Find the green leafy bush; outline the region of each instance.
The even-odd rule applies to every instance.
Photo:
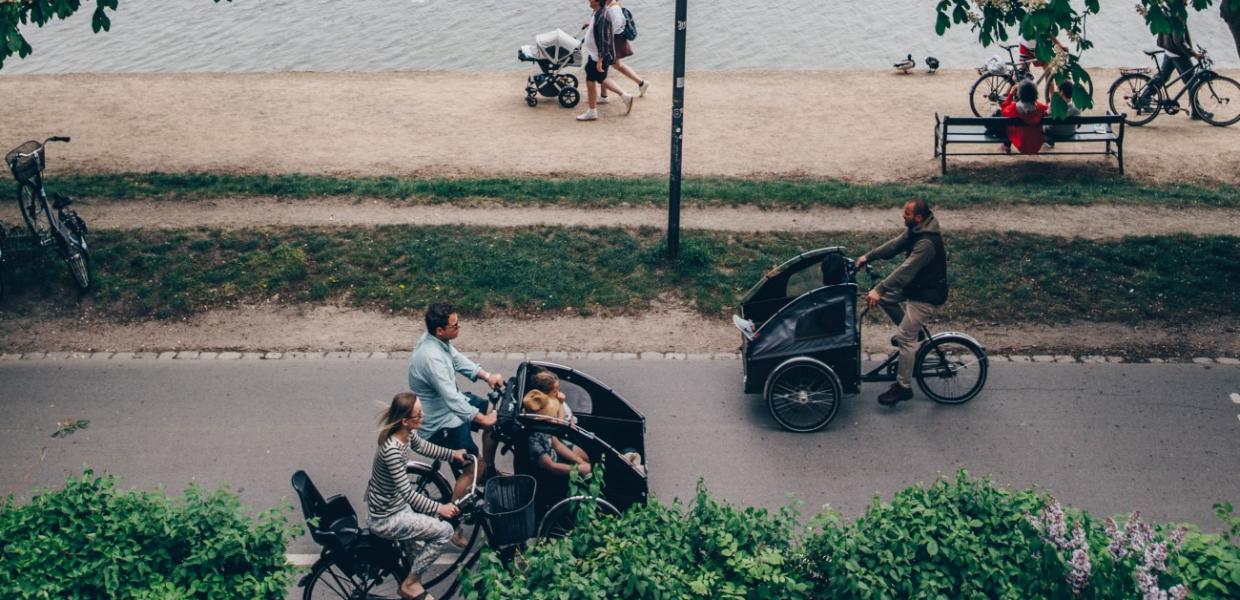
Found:
[[[856,522],[844,527],[838,514],[828,510],[814,519],[815,530],[804,542],[806,566],[815,585],[815,596],[830,598],[1003,598],[1062,597],[1065,590],[1065,571],[1040,538],[1025,515],[1042,509],[1045,500],[1033,491],[1010,492],[994,486],[989,480],[971,478],[962,470],[953,483],[940,479],[927,488],[916,486],[898,492],[888,504],[876,499]]]
[[[471,600],[544,599],[668,599],[693,598],[728,599],[806,599],[810,587],[793,559],[793,543],[799,532],[796,512],[790,507],[774,513],[754,508],[741,509],[712,499],[699,481],[697,494],[688,512],[677,502],[669,506],[654,500],[644,506],[634,506],[619,518],[596,518],[590,510],[578,516],[578,525],[569,537],[535,545],[509,570],[494,553],[485,552],[474,572],[465,576],[464,597]]]
[[[207,492],[192,484],[181,498],[170,498],[161,492],[116,489],[116,477],[87,471],[80,477],[70,477],[63,488],[44,492],[22,507],[8,498],[0,506],[0,598],[206,599],[283,599],[293,570],[285,560],[286,545],[298,529],[288,523],[285,514],[291,507],[269,510],[255,517],[248,516],[236,495],[225,490]]]

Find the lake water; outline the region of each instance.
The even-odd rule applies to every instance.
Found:
[[[95,35],[90,32],[90,10],[39,29],[28,27],[22,31],[35,49],[27,59],[10,58],[0,73],[130,72],[205,72],[453,70],[467,71],[526,70],[530,65],[516,62],[517,47],[532,42],[534,35],[557,27],[575,33],[589,14],[586,0],[236,0],[218,5],[209,0],[123,0],[112,14],[112,31]],[[910,53],[920,61],[929,54],[940,59],[945,69],[979,66],[995,49],[982,49],[968,28],[954,28],[941,38],[933,32],[935,0],[890,0],[861,2],[793,0],[689,2],[688,69],[881,69]],[[1148,60],[1139,50],[1152,46],[1152,39],[1130,2],[1110,0],[1087,22],[1087,34],[1097,47],[1086,54],[1086,63],[1093,66],[1145,65]],[[674,1],[634,0],[627,3],[640,27],[631,64],[638,69],[669,70],[671,66]],[[1216,7],[1190,17],[1195,41],[1211,49],[1220,67],[1240,66],[1232,39]]]

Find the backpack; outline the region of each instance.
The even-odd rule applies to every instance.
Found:
[[[637,36],[637,27],[631,11],[625,7],[621,7],[625,20],[625,25],[622,34],[626,40],[633,41]]]

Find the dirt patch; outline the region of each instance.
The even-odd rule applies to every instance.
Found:
[[[94,229],[180,229],[202,227],[217,229],[256,228],[271,226],[341,226],[485,224],[502,227],[553,225],[580,227],[666,227],[667,211],[655,208],[577,209],[554,207],[512,207],[477,205],[465,208],[449,205],[401,205],[388,200],[332,198],[288,200],[269,198],[221,198],[192,201],[134,201],[84,200],[79,209]],[[935,211],[940,221],[948,231],[1016,231],[1062,237],[1114,239],[1129,235],[1191,234],[1196,235],[1231,235],[1240,230],[1240,211],[1233,209],[1140,207],[1140,219],[1133,219],[1133,207],[1114,205],[1085,206],[1018,206]],[[691,229],[746,232],[763,231],[813,232],[895,232],[900,226],[898,210],[818,208],[810,210],[764,210],[753,207],[684,208],[681,226]],[[0,206],[0,218],[20,222],[15,206]]]
[[[76,317],[45,315],[10,318],[0,324],[0,352],[51,351],[162,351],[167,350],[310,351],[406,351],[424,329],[419,318],[344,307],[256,307],[209,311],[186,320],[150,321],[122,324],[85,315]],[[697,353],[736,352],[740,336],[726,319],[705,317],[683,305],[661,304],[643,314],[599,317],[551,316],[536,319],[511,317],[467,320],[459,346],[466,351],[521,352],[551,350],[593,352],[674,352]],[[1134,357],[1240,356],[1240,318],[1185,325],[1076,323],[1054,326],[938,322],[935,331],[958,330],[975,336],[992,352],[1033,353],[1116,354]],[[863,330],[863,346],[867,352],[886,352],[893,327],[869,323]]]
[[[38,120],[20,111],[0,111],[0,128],[11,140],[40,139],[52,133],[73,136],[74,142],[51,150],[50,172],[173,172],[302,173],[343,175],[664,175],[669,157],[670,73],[651,74],[652,90],[626,118],[619,103],[602,107],[602,119],[584,124],[573,120],[577,112],[547,103],[528,109],[520,92],[526,73],[397,73],[132,74],[5,75],[0,100],[6,106],[40,106]],[[911,181],[935,178],[939,171],[931,143],[935,114],[968,115],[967,94],[976,72],[959,70],[900,78],[886,71],[691,72],[686,81],[683,163],[686,176],[809,175],[859,181]],[[1214,128],[1181,116],[1161,116],[1147,127],[1127,129],[1125,160],[1130,175],[1158,181],[1217,180],[1240,183],[1240,128]],[[1061,156],[952,158],[953,170],[973,164],[1026,167],[1048,163],[1067,166],[1089,164],[1114,172],[1114,160]],[[1104,109],[1106,84],[1118,76],[1114,70],[1096,70],[1098,114]],[[599,161],[589,148],[608,148],[608,161]]]

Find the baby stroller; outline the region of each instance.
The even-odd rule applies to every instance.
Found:
[[[560,105],[565,108],[571,108],[577,105],[580,100],[577,76],[560,72],[566,68],[582,65],[581,40],[557,28],[557,30],[535,36],[535,44],[522,46],[518,52],[518,59],[523,62],[536,62],[542,72],[529,75],[525,90],[527,104],[531,107],[537,106],[539,94],[546,97],[557,98]]]

